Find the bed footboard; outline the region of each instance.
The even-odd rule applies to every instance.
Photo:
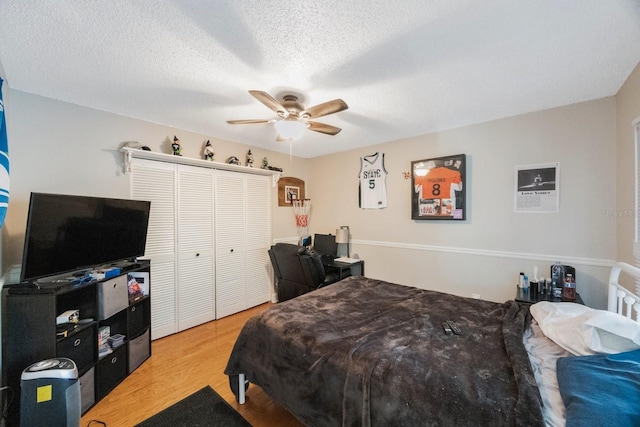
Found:
[[[629,264],[620,262],[614,264],[611,271],[609,280],[608,303],[608,310],[625,316],[640,323],[640,297],[634,294],[624,287],[619,284],[620,274],[624,273],[633,278],[637,284],[640,280],[640,269]]]

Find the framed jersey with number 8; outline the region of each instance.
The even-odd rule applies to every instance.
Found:
[[[466,220],[465,172],[466,162],[466,154],[449,156],[419,160],[411,162],[411,176],[412,186],[411,190],[412,220]]]

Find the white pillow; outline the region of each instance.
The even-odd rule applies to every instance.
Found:
[[[640,325],[632,320],[616,313],[603,310],[598,310],[574,303],[555,303],[544,301],[532,305],[530,309],[531,313],[546,336],[574,355],[589,355],[599,353],[606,353],[611,354],[640,349]]]

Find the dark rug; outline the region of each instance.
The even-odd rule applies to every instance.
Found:
[[[210,426],[241,427],[252,427],[246,420],[208,385],[198,391],[162,411],[139,424],[135,427],[206,427]]]

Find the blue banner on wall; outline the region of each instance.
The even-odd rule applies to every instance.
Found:
[[[4,224],[9,200],[9,155],[4,108],[4,103],[2,97],[2,85],[3,81],[0,77],[0,227]]]

